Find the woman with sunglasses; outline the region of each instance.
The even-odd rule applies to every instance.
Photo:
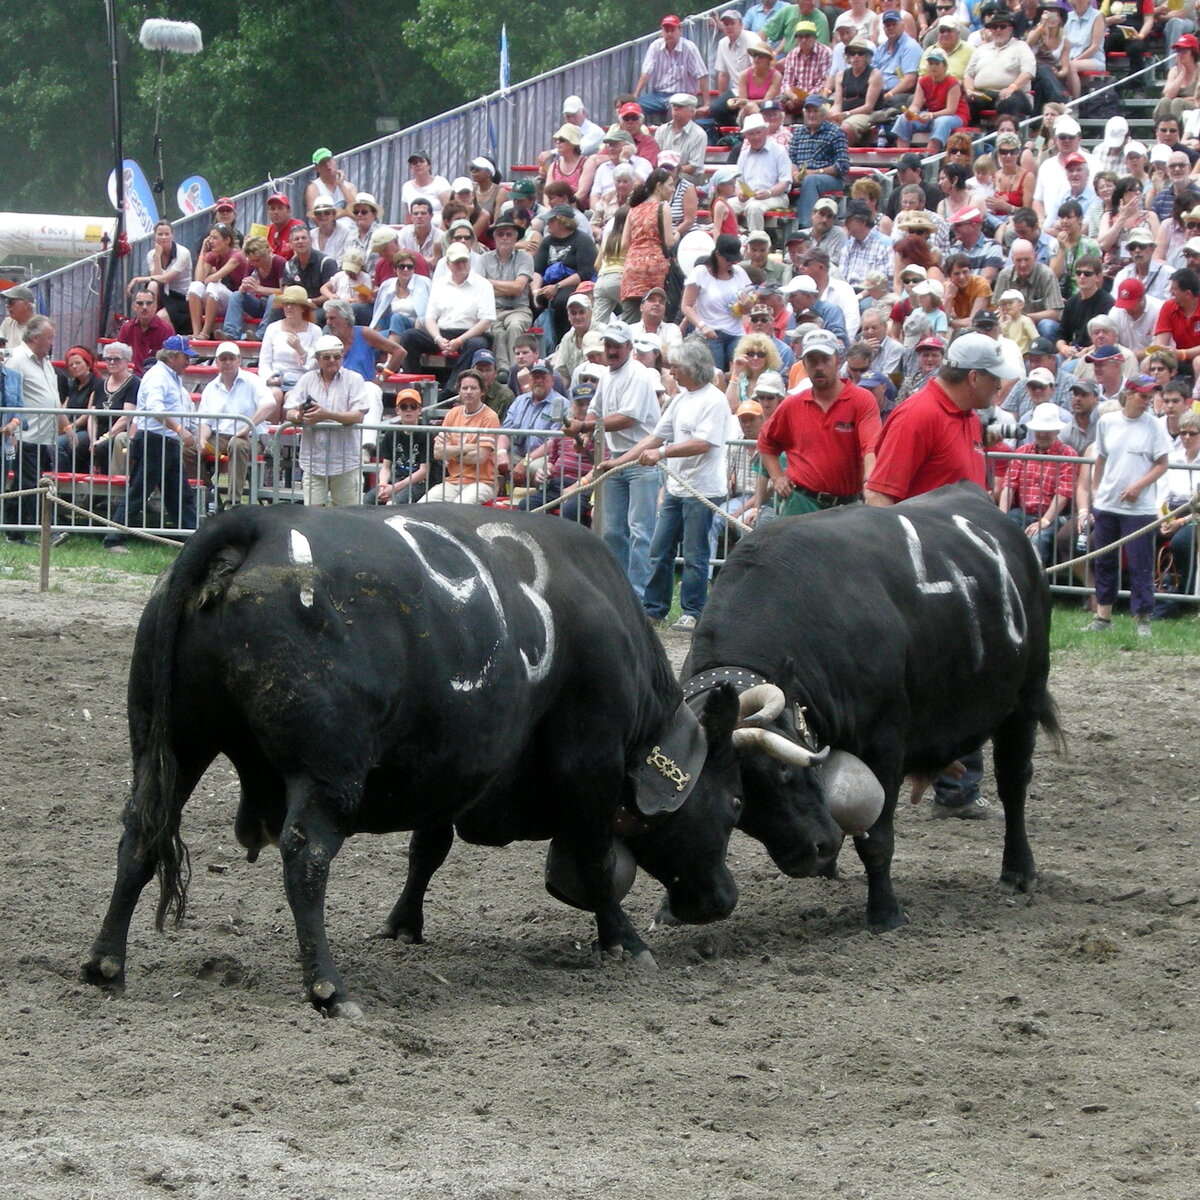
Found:
[[[1189,265],[1183,256],[1183,247],[1191,238],[1200,238],[1200,208],[1193,212],[1196,201],[1195,196],[1185,193],[1174,200],[1170,217],[1161,222],[1156,245],[1156,257],[1167,264],[1173,270]]]
[[[415,255],[411,251],[399,250],[393,258],[394,277],[384,281],[377,292],[370,323],[372,328],[386,330],[392,338],[419,325],[423,320],[431,286],[429,278],[416,273]]]
[[[917,90],[910,108],[896,120],[892,130],[897,147],[907,149],[915,132],[928,131],[930,135],[926,148],[928,155],[937,154],[953,133],[967,123],[969,110],[964,91],[959,80],[948,74],[948,58],[941,49],[935,47],[926,52],[927,73],[918,77]]]
[[[741,338],[737,343],[732,357],[726,394],[732,413],[755,394],[758,381],[765,371],[780,372],[782,368],[782,359],[771,335],[770,327],[765,325],[759,330],[754,330]]]
[[[103,363],[107,373],[93,396],[92,411],[88,418],[87,435],[94,472],[102,474],[125,474],[127,468],[130,415],[137,406],[140,381],[132,370],[132,349],[127,345],[116,341],[103,349]]]
[[[1193,34],[1189,33],[1178,38],[1171,47],[1175,54],[1175,60],[1168,73],[1160,101],[1153,113],[1155,125],[1164,117],[1170,116],[1182,121],[1183,114],[1196,106],[1196,94],[1200,86],[1200,42]]]
[[[1130,260],[1126,245],[1129,235],[1136,229],[1146,229],[1156,241],[1159,230],[1158,218],[1143,207],[1142,189],[1137,179],[1126,175],[1114,188],[1108,209],[1101,221],[1098,242],[1105,255],[1106,269],[1118,269]]]
[[[564,123],[554,134],[554,153],[544,164],[540,176],[540,183],[544,187],[547,182],[566,181],[574,192],[579,191],[586,160],[580,151],[581,137],[578,127],[570,123]]]
[[[739,74],[736,97],[729,102],[731,108],[738,109],[742,116],[758,112],[760,103],[777,98],[782,86],[783,74],[775,64],[773,50],[765,42],[751,42],[747,49],[751,64]]]
[[[973,204],[974,200],[969,186],[972,176],[968,168],[960,162],[950,161],[944,162],[938,174],[937,182],[944,198],[937,206],[936,213],[947,220]]]

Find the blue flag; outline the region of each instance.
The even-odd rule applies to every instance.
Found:
[[[499,88],[502,94],[507,94],[510,84],[510,67],[506,24],[502,24],[500,39],[499,84]]]

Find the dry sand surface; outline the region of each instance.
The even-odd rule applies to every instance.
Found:
[[[541,885],[542,845],[486,850],[458,844],[430,891],[424,946],[370,940],[405,875],[405,837],[360,837],[348,843],[333,866],[327,914],[336,957],[366,1016],[359,1022],[325,1021],[301,1000],[292,926],[273,849],[249,866],[232,838],[236,782],[222,761],[206,776],[184,814],[194,873],[187,922],[163,935],[153,932],[150,891],[134,919],[126,996],[116,1000],[78,982],[78,969],[107,903],[129,770],[123,699],[128,659],[147,585],[58,572],[60,591],[40,597],[30,584],[0,580],[4,761],[0,832],[4,1035],[0,1055],[0,1196],[32,1200],[142,1197],[516,1200],[594,1196],[612,1200],[758,1200],[828,1196],[896,1200],[1085,1197],[1191,1200],[1200,1193],[1200,1047],[1197,1036],[1197,662],[1139,656],[1101,670],[1068,658],[1056,663],[1052,682],[1073,748],[1069,762],[1040,751],[1029,808],[1042,885],[1031,898],[999,890],[1000,823],[933,822],[926,806],[901,812],[895,878],[912,923],[881,938],[863,928],[864,879],[849,849],[838,880],[787,880],[749,839],[735,836],[729,859],[743,891],[738,911],[721,926],[653,931],[658,972],[592,959],[590,918],[552,902]],[[642,877],[626,903],[639,928],[649,924],[658,889]],[[677,663],[687,643],[667,635]]]

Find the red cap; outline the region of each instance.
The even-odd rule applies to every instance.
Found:
[[[663,17],[661,23],[662,27],[680,28],[681,24],[681,19],[676,15],[670,14]],[[1194,37],[1192,40],[1195,41]]]
[[[627,102],[618,109],[618,116],[622,117],[629,116],[637,116],[639,117],[643,115],[642,110],[638,104],[633,102]]]
[[[291,205],[288,197],[281,193],[276,193],[269,196],[266,202],[268,206],[275,204],[280,204],[290,209]]]
[[[1062,161],[1064,167],[1068,167],[1074,165],[1087,165],[1088,160],[1081,152],[1072,152],[1065,157]]]
[[[220,197],[217,201],[215,207],[218,210],[227,208],[236,211],[236,206],[233,200],[228,197]]]
[[[1172,50],[1187,49],[1196,53],[1200,53],[1200,41],[1192,34],[1184,34],[1171,45]]]
[[[944,352],[946,346],[946,341],[936,336],[930,336],[917,343],[916,350],[927,349],[936,349]]]
[[[1133,310],[1145,294],[1145,288],[1142,282],[1136,278],[1127,278],[1119,284],[1114,307],[1128,311]]]

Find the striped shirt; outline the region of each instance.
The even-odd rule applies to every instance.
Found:
[[[783,63],[783,80],[782,85],[784,89],[794,89],[810,92],[818,90],[824,80],[830,73],[832,61],[832,53],[829,48],[817,41],[811,54],[806,55],[797,47],[787,54]]]
[[[872,271],[881,271],[888,279],[892,278],[894,262],[892,244],[878,229],[872,228],[862,242],[848,236],[842,251],[840,267],[842,278],[853,287],[861,287],[867,274]]]
[[[814,131],[802,123],[793,127],[789,156],[794,166],[816,171],[845,176],[849,168],[848,144],[844,132],[833,122],[825,121]]]
[[[647,88],[652,92],[671,94],[679,92],[696,93],[701,79],[706,78],[708,71],[695,43],[686,38],[680,38],[674,50],[668,50],[663,38],[657,38],[648,49],[642,63],[642,74],[647,75]]]

